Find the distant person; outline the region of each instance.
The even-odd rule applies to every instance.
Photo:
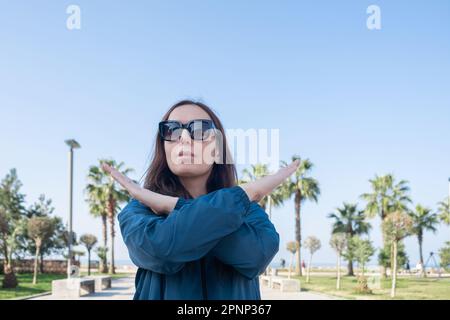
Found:
[[[417,275],[420,276],[423,274],[423,266],[421,262],[419,261],[416,266]]]
[[[118,215],[121,232],[132,262],[137,266],[135,300],[260,300],[259,277],[279,250],[279,236],[267,214],[257,202],[270,193],[295,172],[300,162],[296,161],[272,175],[238,186],[236,168],[230,157],[224,128],[215,113],[205,104],[184,99],[169,109],[159,124],[155,144],[155,151],[142,187],[105,163],[102,167],[131,194],[132,199]]]
[[[409,262],[406,262],[405,267],[405,269],[406,273],[410,274],[411,272]]]
[[[304,260],[302,260],[302,264],[301,265],[302,269],[302,273],[303,275],[306,271],[306,266]]]
[[[281,261],[281,268],[283,268],[284,270],[286,262],[285,259],[282,258]]]

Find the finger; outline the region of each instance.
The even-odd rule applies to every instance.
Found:
[[[120,184],[124,187],[126,188],[130,185],[131,181],[130,179],[129,179],[125,176],[116,170],[114,168],[111,173],[112,177]]]
[[[300,161],[301,160],[297,159],[294,161],[289,165],[288,164],[288,168],[296,168],[300,165]]]
[[[126,188],[127,186],[131,181],[131,180],[114,168],[110,166],[107,164],[103,164],[102,166],[104,169],[106,171],[111,175],[114,180],[115,180],[124,187]]]
[[[296,160],[287,166],[280,169],[279,168],[278,174],[280,174],[282,176],[287,178],[288,177],[294,173],[298,168],[300,164],[300,160]]]
[[[108,164],[104,163],[101,164],[102,169],[108,173],[111,173],[111,168]]]

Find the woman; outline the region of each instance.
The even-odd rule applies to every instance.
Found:
[[[160,122],[153,158],[145,179],[144,188],[104,163],[103,168],[130,193],[132,199],[118,215],[121,231],[131,259],[137,266],[135,300],[187,300],[212,299],[216,300],[233,299],[260,300],[258,277],[265,269],[279,249],[279,236],[264,210],[257,203],[292,174],[299,165],[297,161],[274,174],[238,187],[235,165],[221,160],[230,159],[224,130],[219,119],[209,107],[199,102],[184,100],[172,106]]]

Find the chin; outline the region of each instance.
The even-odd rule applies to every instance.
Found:
[[[176,175],[180,177],[190,177],[201,176],[208,173],[210,168],[211,167],[207,165],[185,164],[177,164],[170,170]]]

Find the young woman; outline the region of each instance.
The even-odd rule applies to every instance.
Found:
[[[136,289],[134,300],[152,300],[156,299],[185,300],[212,299],[216,300],[231,299],[260,300],[259,277],[279,250],[279,236],[264,210],[257,203],[292,174],[300,164],[296,161],[274,174],[238,187],[235,165],[226,162],[229,157],[224,128],[219,119],[207,105],[197,102],[184,100],[171,107],[160,123],[153,158],[142,187],[108,165],[102,165],[104,169],[131,194],[132,199],[118,215],[121,231],[131,259],[139,267],[135,281]]]

